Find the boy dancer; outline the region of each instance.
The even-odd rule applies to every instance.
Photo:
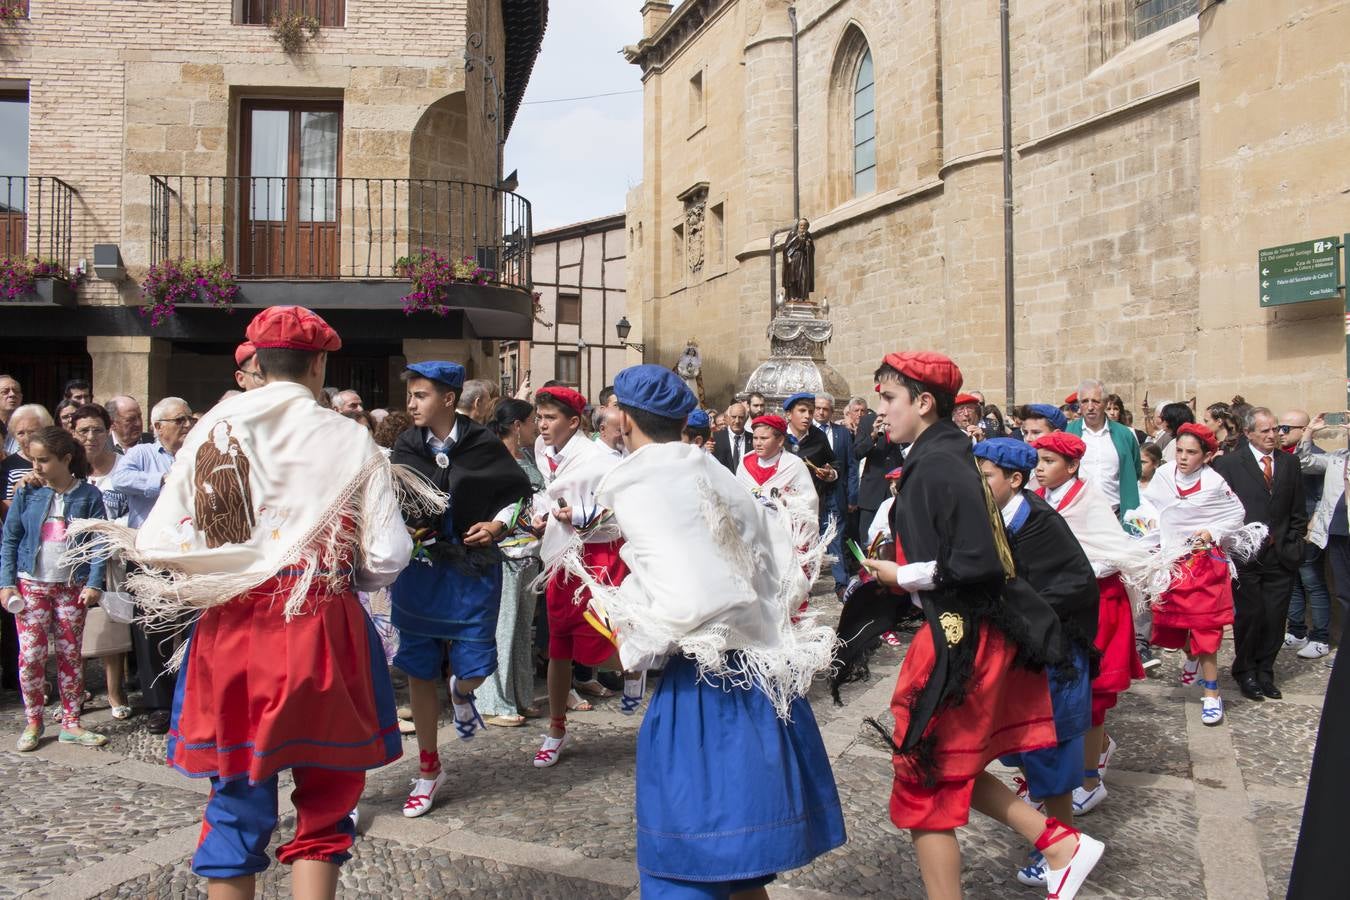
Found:
[[[1012,559],[998,515],[971,454],[970,440],[949,418],[963,377],[954,362],[938,353],[890,353],[874,375],[892,440],[909,444],[892,516],[897,561],[868,560],[863,564],[882,583],[923,607],[925,618],[905,656],[891,707],[895,717],[895,777],[890,808],[893,823],[911,832],[928,896],[937,900],[960,897],[960,853],[954,830],[967,822],[972,807],[1013,828],[1046,856],[1048,898],[1072,899],[1104,851],[1102,843],[1034,810],[984,769],[995,757],[1054,746],[1056,739],[1046,674],[1019,666],[1018,657],[1044,661],[1058,623],[1044,601],[1034,595],[1024,602],[1013,597]],[[839,633],[861,644],[893,623],[877,620],[875,604],[846,601]],[[1022,617],[1014,631],[1028,643],[1016,645],[1003,623]]]
[[[758,417],[752,421],[752,451],[743,458],[736,477],[750,489],[753,495],[772,505],[780,504],[791,512],[804,530],[802,537],[814,540],[818,530],[818,499],[812,478],[805,464],[797,457],[784,451],[787,429],[786,421],[781,416],[768,415]]]
[[[547,484],[547,523],[537,520],[544,528],[541,550],[547,580],[546,599],[549,634],[547,679],[550,727],[533,764],[539,768],[555,766],[568,739],[566,724],[567,700],[571,689],[573,661],[592,668],[612,660],[614,646],[584,620],[588,588],[571,571],[582,566],[603,583],[619,584],[628,570],[619,554],[623,536],[610,511],[597,501],[594,492],[601,478],[621,462],[579,430],[587,401],[579,392],[563,386],[549,386],[536,392],[536,406],[540,438],[544,445],[539,465]],[[645,689],[645,674],[625,678],[620,711],[632,715],[640,704]]]
[[[1065,825],[1073,826],[1072,791],[1083,783],[1084,734],[1091,728],[1091,666],[1096,654],[1092,644],[1096,634],[1099,594],[1093,569],[1065,521],[1040,498],[1023,486],[1038,460],[1037,452],[1021,440],[994,438],[975,445],[973,452],[1001,514],[1011,545],[1017,571],[1054,609],[1059,619],[1063,662],[1050,671],[1050,687],[1057,742],[1054,747],[1005,756],[1000,761],[1024,770],[1018,795],[1028,797]],[[1044,856],[1033,850],[1029,864],[1018,871],[1017,878],[1023,884],[1041,886],[1046,884]]]
[[[102,535],[95,553],[120,552],[141,568],[128,581],[151,624],[198,612],[176,688],[168,749],[169,764],[191,777],[209,777],[213,785],[192,870],[210,879],[211,897],[253,897],[256,874],[268,868],[267,845],[277,822],[278,773],[291,768],[295,780],[296,836],[277,851],[279,861],[293,865],[292,883],[295,896],[335,896],[339,864],[348,858],[354,835],[348,816],[364,788],[364,772],[401,756],[392,691],[379,637],[354,594],[390,583],[407,563],[411,547],[394,494],[395,474],[366,429],[318,404],[328,353],[341,348],[340,338],[318,315],[300,307],[272,307],[261,312],[247,328],[265,384],[211,408],[185,441],[151,514],[137,533],[110,523],[81,525]],[[422,493],[423,506],[437,505],[433,495]]]
[[[802,568],[819,571],[821,547],[798,552],[790,530],[751,496],[713,456],[678,439],[695,397],[672,370],[643,364],[623,370],[614,380],[626,442],[633,452],[600,481],[595,499],[612,513],[626,540],[620,553],[630,572],[618,588],[593,576],[591,568],[574,564],[573,573],[589,585],[596,609],[606,611],[625,670],[646,669],[669,657],[638,735],[636,783],[637,856],[643,900],[706,898],[768,898],[764,888],[780,871],[800,866],[845,842],[842,814],[827,756],[805,695],[815,673],[829,666],[833,633],[808,621],[793,625],[791,614],[808,593],[811,581]]]
[[[430,361],[408,365],[403,374],[413,426],[398,435],[390,461],[415,473],[450,500],[448,514],[410,518],[407,525],[417,541],[413,560],[391,588],[391,620],[401,638],[392,664],[408,675],[411,705],[419,749],[419,773],[402,810],[407,818],[428,813],[447,778],[437,748],[438,688],[448,656],[448,694],[459,739],[469,741],[484,723],[475,706],[473,692],[497,667],[495,635],[501,592],[501,557],[495,546],[513,527],[520,504],[532,491],[527,477],[497,436],[456,409],[466,371],[456,362]]]
[[[1107,798],[1102,776],[1117,746],[1104,727],[1107,711],[1116,705],[1119,694],[1145,675],[1135,644],[1132,602],[1137,596],[1151,600],[1168,582],[1167,566],[1153,557],[1146,545],[1125,533],[1106,498],[1077,476],[1086,446],[1080,437],[1067,433],[1055,432],[1038,438],[1030,445],[1038,451],[1036,475],[1039,486],[1037,493],[1064,518],[1089,560],[1097,578],[1100,598],[1095,646],[1100,655],[1099,671],[1092,681],[1092,727],[1085,740],[1083,785],[1074,791],[1074,815],[1086,815]]]

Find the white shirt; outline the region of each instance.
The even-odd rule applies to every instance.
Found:
[[[1086,452],[1081,462],[1080,473],[1084,480],[1092,484],[1107,500],[1112,507],[1118,506],[1120,502],[1120,460],[1111,436],[1108,419],[1099,431],[1093,431],[1084,423],[1081,437],[1086,445]]]
[[[1046,492],[1045,499],[1052,508],[1057,508],[1059,504],[1075,483],[1075,479],[1071,478],[1055,489],[1046,488]]]
[[[428,448],[434,455],[445,452],[448,448],[457,442],[459,438],[458,420],[456,419],[447,438],[443,441],[435,437],[434,433],[428,428],[425,432],[425,441]],[[514,523],[516,510],[516,504],[511,504],[499,510],[493,520],[500,522],[510,529]]]
[[[1019,510],[1026,502],[1020,491],[1012,495],[1012,496],[1006,505],[1002,507],[1001,512],[1005,527],[1010,525]]]
[[[738,472],[741,467],[744,457],[753,450],[748,430],[743,430],[739,434],[728,428],[728,442],[733,461],[733,472]]]
[[[1270,469],[1273,480],[1275,468],[1273,457],[1273,453],[1269,453],[1261,451],[1252,444],[1248,443],[1249,448],[1256,460],[1258,468],[1264,475],[1265,469],[1263,459],[1267,458],[1271,458]]]

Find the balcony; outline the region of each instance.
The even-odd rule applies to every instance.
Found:
[[[43,261],[55,262],[68,272],[72,264],[72,225],[76,191],[58,177],[0,176],[0,258],[18,259],[31,256]],[[50,278],[39,278],[32,301],[43,304],[71,305],[75,300],[73,292],[65,282]]]
[[[151,264],[176,259],[223,260],[239,279],[241,307],[294,303],[319,308],[401,310],[400,298],[410,291],[409,281],[395,273],[396,261],[426,248],[452,259],[469,258],[494,274],[487,284],[456,283],[447,290],[446,304],[466,317],[476,337],[496,339],[529,338],[533,313],[531,270],[531,211],[529,201],[511,192],[479,184],[444,180],[325,177],[151,176]]]

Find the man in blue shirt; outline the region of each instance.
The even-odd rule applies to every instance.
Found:
[[[128,526],[139,529],[154,506],[174,459],[192,426],[192,413],[186,400],[169,396],[154,406],[151,417],[155,438],[153,443],[136,445],[128,448],[108,477],[107,487],[122,494],[128,503]],[[167,671],[167,663],[177,646],[175,628],[147,631],[139,624],[132,624],[132,634],[142,692],[142,702],[148,711],[147,728],[153,734],[167,733],[175,683],[175,674]]]

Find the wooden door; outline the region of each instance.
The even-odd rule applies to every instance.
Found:
[[[336,278],[340,273],[338,250],[340,195],[341,105],[335,102],[306,102],[248,101],[242,107],[241,180],[239,246],[239,276],[257,278]]]

